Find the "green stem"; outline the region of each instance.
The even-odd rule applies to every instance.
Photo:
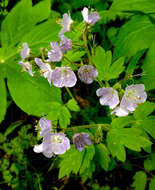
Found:
[[[71,92],[68,87],[65,87],[66,90],[72,99],[74,99],[74,98]]]
[[[87,34],[86,36],[87,28],[87,24],[86,26],[83,33],[83,39],[86,50],[87,50],[88,58],[90,65],[92,63],[91,58],[91,57],[88,46],[87,41]]]
[[[101,128],[105,131],[109,131],[110,127],[110,124],[90,124],[88,125],[75,126],[68,128],[64,129],[64,131],[68,131],[80,129],[86,128],[84,129],[95,128],[100,127]]]
[[[104,85],[102,81],[100,81],[97,77],[97,82],[99,83],[100,87],[103,87]]]
[[[70,64],[78,66],[82,66],[80,64],[74,63],[65,56],[63,56]]]
[[[69,60],[66,56],[62,56],[71,64],[73,64],[71,60]]]

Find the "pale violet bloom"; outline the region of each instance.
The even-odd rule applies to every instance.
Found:
[[[117,116],[121,116],[119,117],[123,116],[127,116],[129,113],[130,112],[126,109],[122,107],[116,107],[111,113],[111,114],[115,114]]]
[[[73,21],[71,18],[70,14],[65,13],[64,15],[63,13],[62,24],[62,28],[59,34],[60,38],[61,36],[61,34],[62,36],[65,32],[70,31],[70,27]]]
[[[29,62],[25,62],[21,60],[19,63],[23,68],[23,70],[27,72],[32,76],[33,76],[32,66]]]
[[[39,133],[40,137],[44,137],[50,133],[52,129],[52,124],[51,120],[47,120],[45,117],[41,117],[43,118],[40,118],[39,123],[40,128],[40,132]]]
[[[67,51],[71,50],[71,40],[66,37],[63,35],[59,38],[61,38],[60,44],[60,48],[63,52],[67,52]]]
[[[74,144],[76,149],[80,151],[83,151],[85,147],[86,144],[87,146],[91,145],[90,135],[87,133],[75,133],[73,137],[73,144]]]
[[[63,87],[73,87],[76,83],[77,79],[75,74],[70,67],[56,67],[53,71],[52,73],[52,77],[53,85],[60,88]]]
[[[20,53],[22,60],[23,61],[30,56],[30,48],[29,48],[27,43],[25,41],[23,44],[23,47]]]
[[[84,65],[80,67],[78,71],[78,75],[81,81],[87,84],[91,84],[94,80],[94,78],[96,78],[98,74],[98,73],[97,69],[90,65]]]
[[[35,58],[35,62],[40,68],[41,69],[40,72],[44,77],[45,79],[46,77],[50,85],[51,83],[52,77],[52,73],[53,71],[48,63],[44,63],[41,59],[37,58]]]
[[[138,84],[134,85],[131,85],[127,87],[121,101],[120,106],[120,107],[124,107],[126,109],[131,112],[135,110],[138,105],[146,101],[147,97],[147,93],[146,95],[144,84]]]
[[[93,24],[92,25],[96,23],[100,18],[97,12],[90,12],[92,13],[88,14],[88,8],[84,7],[85,8],[81,11],[84,21],[85,22],[89,24]]]
[[[53,62],[57,62],[61,60],[63,55],[63,53],[60,47],[59,47],[57,42],[53,42],[51,43],[50,44],[52,49],[49,51],[48,50],[48,55],[49,61]]]
[[[44,136],[43,141],[40,145],[35,145],[33,149],[35,151],[33,152],[40,153],[44,153],[42,154],[48,158],[50,158],[54,155],[64,154],[66,151],[70,149],[70,142],[68,138],[66,137],[64,133],[52,133],[48,134],[45,138]]]
[[[110,109],[114,109],[119,103],[119,99],[118,92],[111,87],[108,87],[104,88],[99,88],[96,92],[97,96],[101,97],[100,98],[100,104],[102,105],[106,105],[110,107]]]
[[[25,62],[25,59],[29,57],[30,55],[30,50],[27,43],[25,43],[27,42],[23,43],[23,47],[20,53],[20,55],[22,59],[22,60],[17,63],[22,66],[24,71],[28,72],[31,76],[33,76],[32,67],[32,66],[29,62]]]

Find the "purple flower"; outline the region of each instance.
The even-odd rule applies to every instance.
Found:
[[[52,49],[48,52],[48,55],[49,61],[54,62],[60,61],[62,58],[63,54],[61,48],[59,47],[57,42],[53,42],[51,43],[50,44]]]
[[[35,61],[37,65],[41,68],[40,72],[46,79],[47,77],[47,79],[49,83],[50,85],[51,83],[52,77],[52,73],[53,71],[48,63],[43,63],[41,59],[37,58],[35,58]]]
[[[84,8],[81,12],[85,23],[86,21],[88,24],[92,24],[92,25],[96,23],[100,18],[97,12],[91,12],[88,16],[88,8],[84,7]]]
[[[39,132],[40,137],[44,137],[50,133],[52,129],[52,124],[50,120],[48,120],[44,117],[42,117],[42,119],[41,117],[39,121],[40,129],[40,134]]]
[[[60,45],[60,49],[65,52],[66,52],[70,50],[71,50],[71,40],[67,38],[63,35],[59,38],[61,38]]]
[[[40,145],[35,145],[33,150],[35,151],[33,152],[39,153],[43,153],[47,158],[51,158],[54,154],[58,155],[59,154],[63,154],[68,150],[70,149],[70,142],[68,138],[66,137],[64,133],[50,133],[52,134],[48,134],[45,138],[44,136],[43,141]]]
[[[139,84],[135,85],[131,85],[127,87],[121,101],[120,106],[121,107],[123,107],[131,112],[135,110],[138,105],[146,101],[147,97],[147,95],[145,91],[145,88],[143,84]]]
[[[126,109],[122,107],[116,107],[111,113],[111,114],[115,114],[117,116],[127,116],[129,113],[130,112]]]
[[[25,41],[23,44],[23,48],[20,53],[22,60],[23,62],[24,60],[24,59],[30,56],[30,50],[27,43]]]
[[[70,67],[57,67],[53,70],[52,77],[52,78],[54,86],[61,88],[62,87],[73,87],[76,83],[77,79],[76,76]]]
[[[88,145],[91,145],[91,142],[89,134],[85,133],[75,133],[73,137],[73,142],[75,146],[76,149],[80,151],[83,151],[84,150],[84,146],[86,145],[90,146]]]
[[[32,76],[33,76],[32,67],[32,66],[29,62],[25,62],[21,60],[19,63],[23,68],[23,70],[27,72]]]
[[[63,28],[61,30],[59,34],[60,38],[61,36],[61,34],[62,36],[65,32],[70,31],[70,27],[73,21],[70,16],[71,15],[66,13],[63,15],[62,24]]]
[[[80,67],[78,71],[78,75],[81,81],[87,84],[88,84],[92,83],[95,77],[97,77],[98,73],[97,69],[92,66],[88,65],[84,65]]]
[[[101,96],[100,99],[100,104],[103,105],[107,105],[112,109],[114,109],[119,103],[119,99],[118,92],[112,88],[107,87],[105,88],[99,88],[96,92],[97,96]]]

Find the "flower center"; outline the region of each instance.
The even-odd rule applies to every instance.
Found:
[[[126,95],[126,97],[130,99],[131,100],[136,101],[136,102],[140,100],[142,98],[136,93],[138,92],[134,89],[132,89],[128,91]]]
[[[63,140],[61,136],[59,135],[55,135],[54,137],[53,135],[52,141],[51,139],[52,143],[57,143],[58,144],[63,142]]]

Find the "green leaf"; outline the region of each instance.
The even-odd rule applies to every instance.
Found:
[[[80,108],[77,103],[74,99],[70,99],[67,103],[67,107],[72,111],[80,111]]]
[[[119,12],[126,11],[141,11],[145,13],[150,13],[155,12],[155,7],[154,0],[133,0],[129,1],[119,0],[114,0],[111,7],[110,8],[111,11],[121,11]]]
[[[39,49],[41,47],[47,47],[49,46],[51,41],[55,41],[59,39],[58,37],[58,33],[60,29],[60,26],[56,23],[55,19],[49,19],[49,20],[43,23],[36,26],[28,33],[22,38],[22,42],[27,42],[31,48],[35,48]]]
[[[118,139],[119,137],[114,134],[117,134],[115,131],[114,132],[108,133],[107,137],[107,141],[108,147],[113,157],[117,156],[115,157],[119,158],[117,159],[123,162],[126,160],[126,154],[124,146],[121,144],[119,139]]]
[[[128,116],[124,117],[120,117],[116,118],[112,121],[111,127],[112,125],[112,128],[121,128],[126,127],[130,124],[131,124],[135,121],[133,117],[134,116]]]
[[[145,12],[146,14],[155,12],[155,7],[154,0],[133,0],[129,1],[119,0],[114,0],[109,10],[107,10],[101,11],[101,13],[100,15],[104,22],[105,23],[106,23],[112,20],[113,22],[117,18],[119,17],[120,20],[125,19],[123,18],[129,19],[131,16],[139,14],[139,15],[143,15]]]
[[[141,130],[137,128],[115,128],[117,129],[113,128],[108,132],[107,139],[108,147],[114,158],[116,156],[119,160],[124,161],[125,161],[126,155],[125,156],[125,151],[124,147],[126,147],[132,150],[137,151],[141,151],[141,148],[143,148],[147,147],[151,145],[151,142],[143,135]]]
[[[134,180],[134,184],[133,182],[132,187],[136,188],[134,189],[137,190],[145,190],[146,185],[147,181],[147,177],[145,173],[146,172],[140,171],[136,172],[136,173],[133,178]]]
[[[152,116],[148,117],[146,119],[142,120],[140,124],[141,124],[141,128],[142,128],[154,138],[155,138],[155,124],[154,126],[155,122],[155,116]]]
[[[150,154],[148,158],[145,160],[144,161],[144,167],[146,171],[151,171],[155,170],[155,154],[151,153],[153,154]]]
[[[150,182],[149,185],[149,190],[154,190],[155,188],[155,177],[153,177]]]
[[[133,74],[134,71],[138,66],[137,67],[138,63],[139,60],[146,51],[146,49],[144,49],[139,51],[132,57],[131,61],[130,61],[126,71],[127,78],[128,77]]]
[[[24,72],[25,73],[18,72],[14,69],[10,67],[8,71],[8,76],[7,74],[8,82],[7,80],[8,87],[12,97],[15,102],[22,110],[31,115],[42,116],[50,112],[50,103],[55,102],[61,102],[61,98],[60,89],[57,88],[53,86],[50,86],[47,80],[42,77],[31,77],[28,73]]]
[[[65,176],[69,176],[70,172],[71,173],[77,174],[80,169],[83,159],[84,151],[80,152],[78,151],[72,146],[70,150],[65,153],[62,157],[62,161],[60,163],[59,167],[60,167],[58,179],[59,177],[59,179]]]
[[[61,103],[57,102],[52,102],[50,105],[50,111],[46,117],[48,119],[54,121],[58,120],[59,115],[62,105]]]
[[[44,20],[48,18],[50,14],[50,1],[46,0],[43,1],[37,4],[33,7],[32,6],[32,1],[30,0],[23,0],[17,4],[6,17],[2,24],[2,31],[1,33],[2,45],[7,45],[5,46],[11,45],[15,45],[20,42],[21,38],[31,30],[35,24]]]
[[[126,56],[128,58],[134,55],[139,51],[146,48],[149,48],[151,45],[155,40],[155,26],[150,20],[147,16],[141,16],[135,16],[125,24],[121,27],[120,31],[117,38],[116,37],[116,42],[114,52],[114,57]]]
[[[1,37],[3,47],[4,45],[9,46],[7,45],[18,43],[23,35],[28,32],[32,28],[33,24],[33,22],[30,16],[31,14],[31,8],[32,4],[31,0],[24,0],[22,1],[16,5],[6,17],[2,23],[1,30]]]
[[[0,71],[1,76],[0,74],[0,122],[3,121],[6,113],[7,107],[7,94],[6,90],[5,83],[2,73]]]
[[[32,19],[34,23],[37,23],[42,21],[46,19],[50,16],[51,10],[51,4],[49,0],[45,0],[43,1],[42,1],[36,4],[32,9]]]
[[[145,118],[155,110],[155,103],[150,102],[146,102],[138,106],[134,113],[134,117],[138,120],[138,119],[141,120],[143,118]]]
[[[68,107],[63,106],[62,107],[59,114],[59,123],[61,128],[67,128],[67,127],[70,123],[71,114],[70,113],[68,109],[66,108]]]
[[[107,148],[104,144],[99,144],[95,145],[95,155],[96,159],[102,168],[106,170],[107,172],[108,170],[110,161],[109,152]]]
[[[155,89],[155,56],[154,52],[155,48],[155,40],[154,43],[151,45],[149,50],[144,61],[142,66],[143,72],[144,73],[140,79],[139,82],[140,82],[144,83],[147,90]]]
[[[98,77],[100,80],[104,80],[108,81],[108,80],[117,78],[119,75],[119,74],[123,72],[124,68],[123,63],[124,65],[124,58],[122,57],[117,60],[112,64],[112,56],[111,51],[107,51],[106,53],[102,47],[97,47],[95,55],[93,59],[95,65],[98,71]]]
[[[83,160],[80,168],[80,174],[85,173],[85,171],[91,167],[91,161],[92,161],[95,154],[95,150],[94,145],[93,145],[86,147],[84,151],[85,152],[83,156]]]

